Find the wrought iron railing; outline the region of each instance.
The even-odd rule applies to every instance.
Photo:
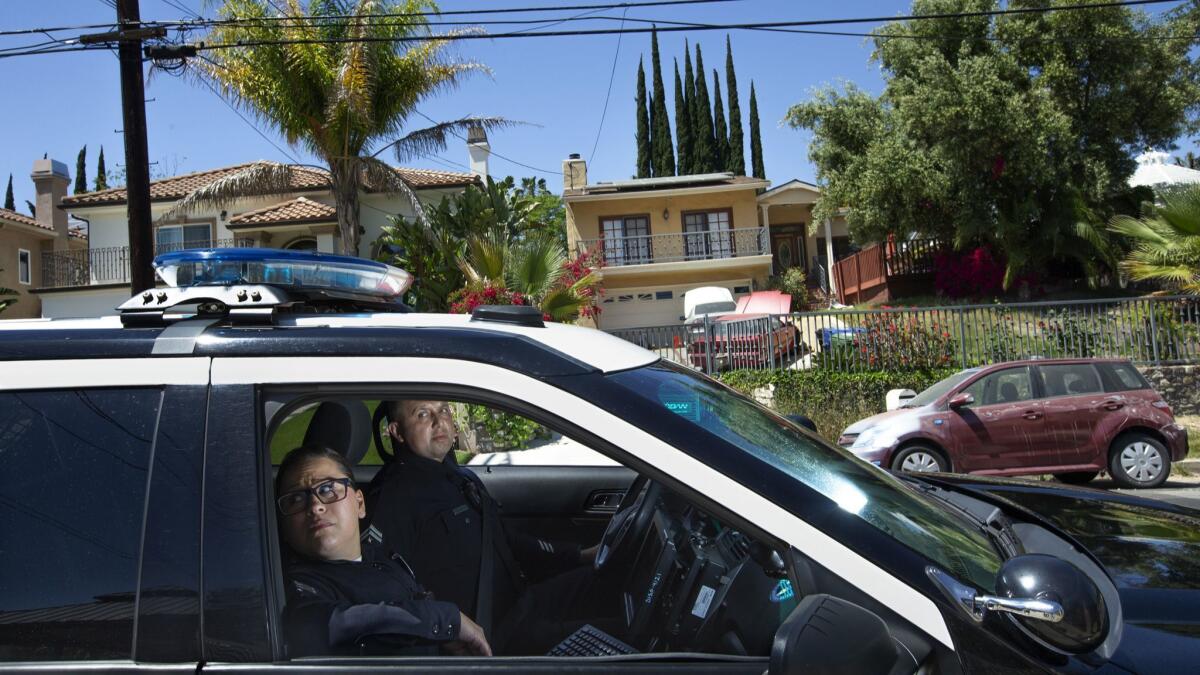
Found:
[[[63,252],[47,252],[42,254],[42,288],[57,288],[80,287],[128,282],[130,278],[130,255],[128,246],[93,248]],[[189,249],[221,247],[245,247],[254,245],[253,240],[240,238],[155,245],[154,255]]]
[[[1018,359],[1104,357],[1126,358],[1141,365],[1200,364],[1200,296],[1153,297],[1133,298],[792,313],[734,321],[711,321],[691,326],[676,325],[612,330],[612,334],[657,352],[665,358],[711,371],[729,368],[785,369],[823,368],[842,371],[891,370],[908,368],[965,367]]]
[[[665,234],[580,240],[577,245],[579,252],[599,251],[605,266],[612,267],[658,263],[731,258],[771,254],[768,229],[756,227]]]

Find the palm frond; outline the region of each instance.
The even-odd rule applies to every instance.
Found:
[[[511,248],[506,268],[506,278],[509,288],[534,297],[542,296],[556,283],[563,273],[562,267],[566,257],[555,239],[537,237],[521,243]]]
[[[160,217],[160,221],[168,220],[185,214],[201,210],[219,208],[239,199],[292,192],[302,170],[311,176],[316,170],[276,162],[260,161],[193,191],[178,201]]]
[[[502,228],[492,227],[481,235],[476,235],[468,238],[466,256],[459,261],[460,268],[469,281],[475,283],[489,282],[503,283],[505,265],[509,258],[508,241]]]
[[[449,136],[466,137],[472,127],[478,126],[488,131],[512,127],[520,123],[497,117],[467,117],[456,120],[439,123],[430,127],[411,132],[403,137],[380,148],[374,152],[372,156],[377,156],[389,147],[393,149],[396,161],[401,163],[443,151],[450,142]]]
[[[401,176],[395,169],[386,163],[372,157],[363,157],[358,160],[362,171],[363,185],[370,189],[379,190],[389,194],[400,194],[408,200],[414,211],[417,221],[428,230],[432,228],[423,204],[415,191]]]
[[[550,316],[552,320],[559,322],[569,322],[575,320],[586,301],[566,287],[560,287],[551,290],[542,297],[539,308],[544,313]]]

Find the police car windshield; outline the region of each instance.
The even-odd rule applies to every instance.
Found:
[[[922,496],[885,471],[857,459],[840,448],[815,441],[782,418],[741,395],[673,362],[651,366],[610,375],[634,396],[671,411],[702,429],[778,468],[905,545],[975,586],[991,589],[1002,561],[999,554],[985,534],[936,503]]]

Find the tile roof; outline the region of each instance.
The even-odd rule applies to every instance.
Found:
[[[180,175],[153,181],[150,185],[150,196],[152,202],[175,201],[195,190],[254,164],[243,163],[237,165]],[[397,172],[414,188],[457,187],[477,183],[478,179],[472,174],[405,168],[396,168]],[[108,190],[71,195],[63,199],[62,206],[75,207],[124,204],[127,197],[125,188],[115,188]],[[292,191],[328,190],[328,172],[319,168],[295,167],[292,186]]]
[[[0,208],[0,219],[6,220],[47,230],[52,230],[52,228],[36,221],[34,218],[6,209]]]
[[[229,219],[229,225],[236,228],[257,225],[270,225],[336,221],[336,209],[332,206],[302,197],[298,198],[259,209],[238,214]]]

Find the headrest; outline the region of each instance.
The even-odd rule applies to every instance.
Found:
[[[336,399],[322,402],[317,408],[313,415],[303,440],[305,445],[314,444],[328,447],[342,454],[350,466],[355,466],[362,460],[369,448],[371,433],[371,415],[367,407],[360,399]]]

